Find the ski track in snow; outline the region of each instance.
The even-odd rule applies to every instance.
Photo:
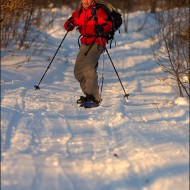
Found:
[[[189,186],[188,166],[189,162],[189,131],[188,127],[189,117],[188,104],[182,105],[177,105],[171,88],[157,79],[156,75],[161,75],[161,71],[156,64],[153,59],[149,45],[150,39],[135,32],[134,18],[132,16],[130,34],[118,36],[117,47],[113,45],[112,49],[108,49],[126,90],[130,94],[129,99],[123,99],[123,92],[117,77],[108,58],[105,53],[105,78],[102,96],[103,101],[100,107],[92,109],[84,109],[76,105],[76,100],[81,94],[78,82],[74,80],[73,71],[74,61],[78,50],[77,43],[78,34],[74,32],[69,34],[42,83],[40,90],[34,90],[33,86],[45,70],[52,55],[65,31],[60,32],[57,36],[51,36],[50,43],[55,44],[53,48],[49,47],[43,54],[32,58],[29,62],[21,63],[24,55],[11,60],[5,56],[2,61],[1,98],[1,148],[2,152],[1,169],[1,190],[135,190],[187,190]],[[102,64],[100,64],[98,72],[100,78],[102,73]],[[143,12],[136,15],[143,16]],[[101,57],[100,63],[104,62]]]

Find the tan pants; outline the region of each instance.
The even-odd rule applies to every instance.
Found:
[[[101,101],[101,98],[99,93],[98,78],[96,70],[97,70],[98,65],[98,61],[104,49],[102,46],[103,45],[95,44],[91,47],[91,48],[87,55],[84,54],[88,51],[90,45],[81,45],[79,52],[77,56],[75,65],[74,72],[75,78],[79,81],[80,85],[81,88],[84,93],[91,95],[93,95],[96,100]]]

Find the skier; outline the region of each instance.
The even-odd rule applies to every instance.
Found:
[[[77,101],[77,105],[78,104],[85,107],[97,107],[102,100],[99,92],[98,79],[97,72],[96,72],[98,65],[98,61],[100,57],[104,50],[107,39],[102,35],[112,31],[112,21],[108,20],[108,16],[102,8],[99,8],[96,12],[96,17],[94,17],[92,13],[93,9],[96,5],[97,2],[94,0],[82,0],[80,8],[73,12],[71,17],[64,23],[64,27],[67,31],[71,31],[77,26],[81,35],[82,35],[80,49],[75,62],[74,73],[76,80],[78,80],[81,88],[85,96],[81,96]]]

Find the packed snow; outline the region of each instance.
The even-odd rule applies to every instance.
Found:
[[[107,47],[111,57],[120,77],[126,92],[130,94],[129,98],[124,98],[124,92],[106,52],[100,57],[98,73],[101,87],[101,79],[104,75],[102,97],[103,101],[99,107],[91,109],[85,109],[76,105],[76,101],[82,94],[78,83],[74,77],[73,70],[78,48],[77,42],[79,34],[76,30],[69,32],[45,77],[40,85],[40,90],[35,90],[34,86],[38,83],[44,73],[66,32],[63,28],[63,24],[72,12],[67,8],[63,8],[61,16],[54,21],[54,27],[42,32],[47,38],[39,37],[36,47],[28,51],[19,51],[12,48],[1,51],[1,156],[1,190],[8,190],[183,190],[189,190],[189,102],[187,98],[178,97],[174,90],[162,80],[163,72],[154,61],[150,44],[157,42],[147,33],[153,31],[154,16],[150,16],[143,31],[137,32],[147,15],[143,12],[130,13],[129,18],[129,32],[125,34],[123,25],[120,33],[116,32],[116,45],[112,42],[112,48]]]

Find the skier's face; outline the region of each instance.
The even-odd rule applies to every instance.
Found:
[[[82,0],[82,4],[85,9],[86,9],[92,4],[94,0]]]

